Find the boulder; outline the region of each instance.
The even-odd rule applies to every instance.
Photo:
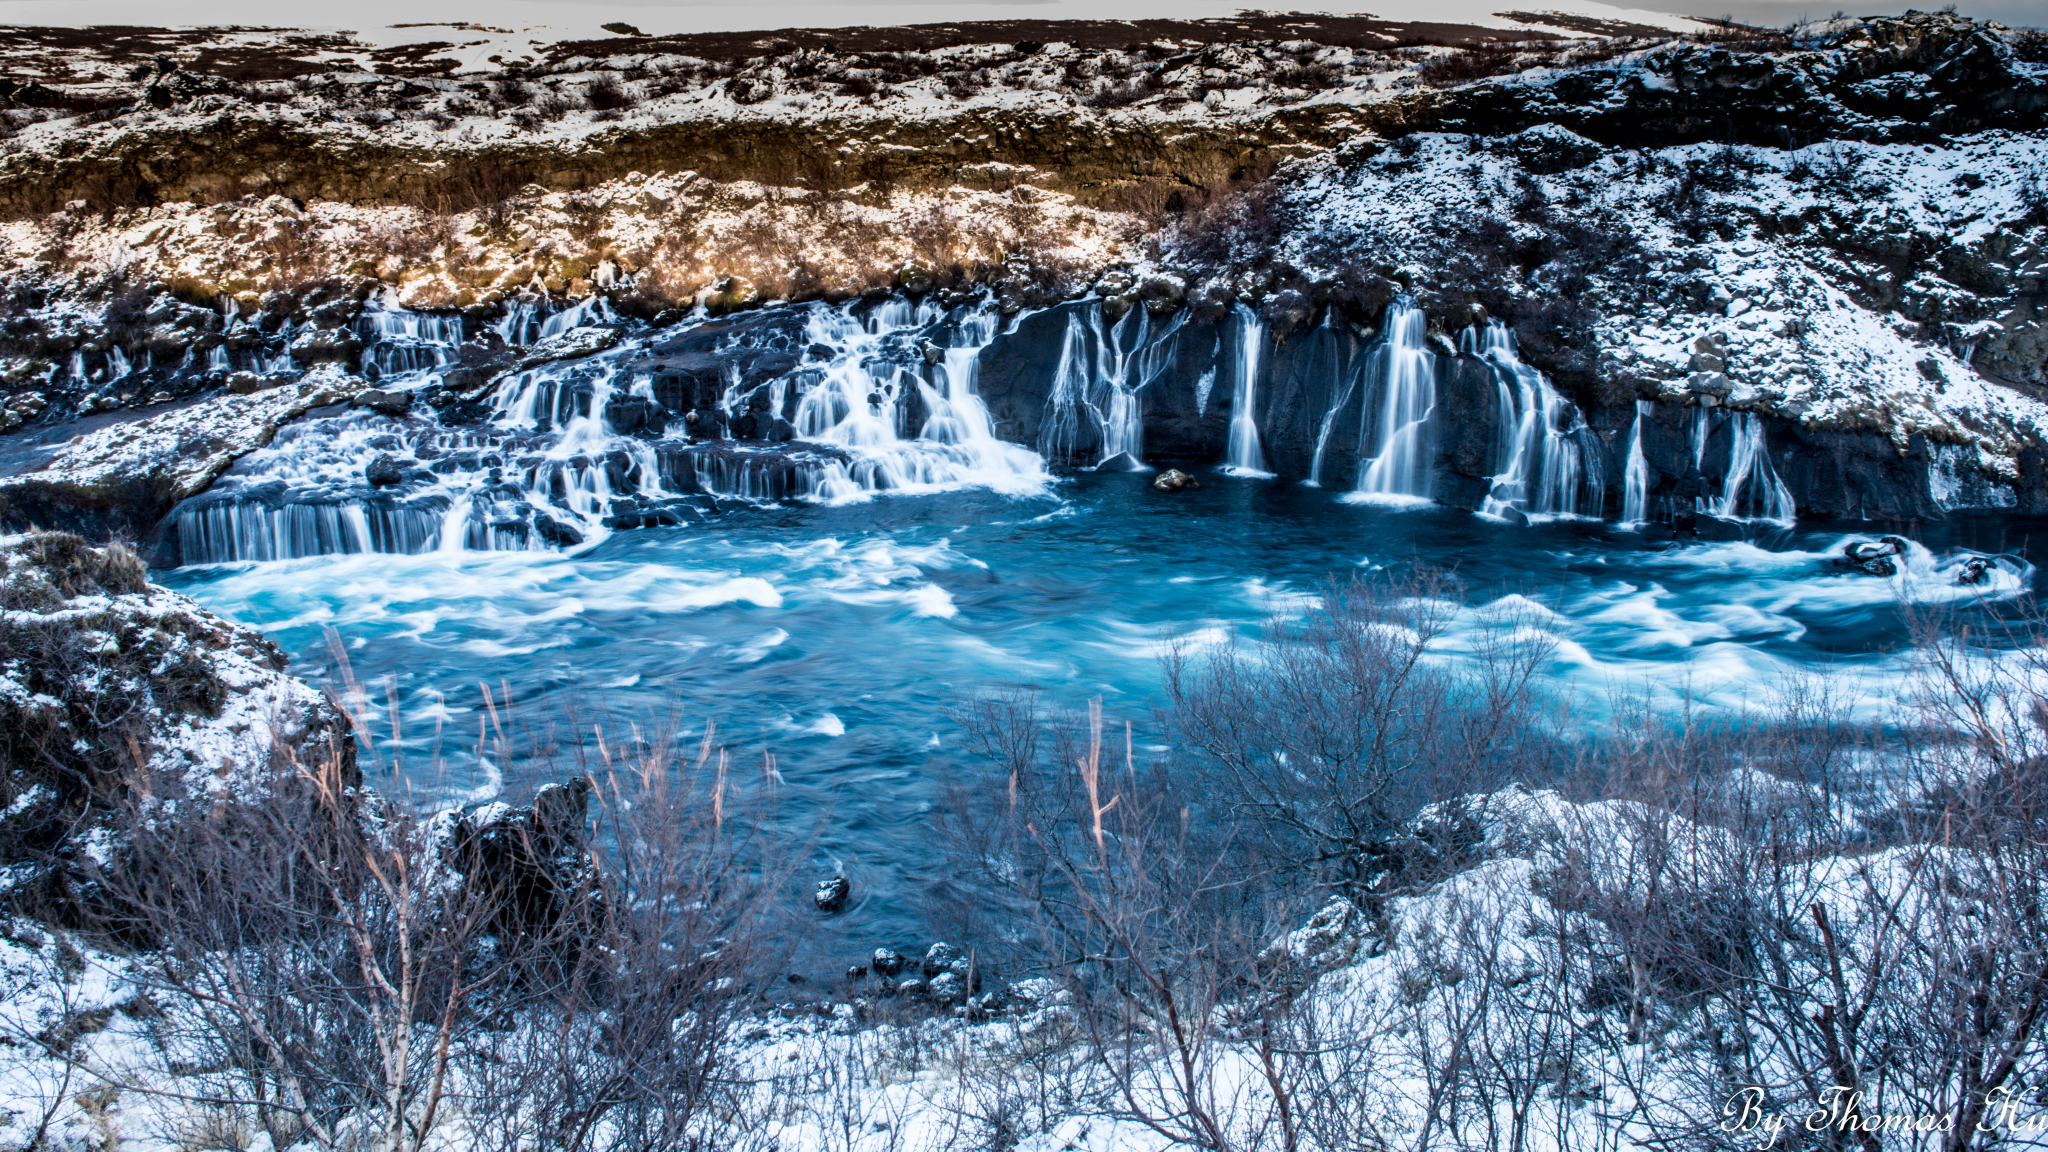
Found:
[[[929,947],[923,961],[922,970],[926,976],[933,976],[941,972],[953,970],[957,966],[965,967],[966,957],[959,948],[946,942],[939,941]]]
[[[304,365],[323,363],[353,364],[364,347],[362,337],[350,328],[313,328],[301,333],[290,345],[289,352],[293,360]]]
[[[380,453],[367,464],[364,471],[365,480],[373,487],[387,487],[401,484],[404,478],[402,468],[390,454]]]
[[[1907,542],[1897,536],[1885,536],[1876,541],[1854,541],[1845,546],[1843,554],[1833,558],[1832,563],[1838,567],[1882,577],[1895,575],[1898,570],[1897,559],[1907,552]]]
[[[875,973],[881,977],[893,977],[898,975],[906,968],[907,960],[899,953],[889,948],[876,948],[872,954],[871,965]]]
[[[835,914],[844,910],[849,904],[851,893],[851,883],[842,875],[836,875],[818,882],[813,897],[815,907],[821,912],[828,914]]]
[[[414,402],[414,395],[411,391],[370,389],[358,394],[353,401],[353,405],[366,408],[394,417],[402,416],[410,412]]]
[[[596,788],[591,780],[581,776],[540,788],[530,806],[516,807],[497,802],[449,817],[442,844],[442,862],[473,891],[484,895],[495,930],[512,935],[555,933],[568,919],[588,912],[598,881],[587,847],[589,799]]]
[[[1177,469],[1168,469],[1153,480],[1152,485],[1153,489],[1163,492],[1176,492],[1189,488],[1200,488],[1199,483],[1192,477]]]
[[[943,1006],[952,1006],[962,1004],[968,999],[968,990],[966,978],[949,970],[938,974],[932,978],[927,986],[927,994],[934,1003]]]
[[[621,339],[619,329],[613,327],[586,326],[576,328],[538,342],[528,348],[515,364],[518,369],[523,370],[547,363],[588,356],[612,348]]]

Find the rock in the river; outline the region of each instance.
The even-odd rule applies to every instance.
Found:
[[[900,953],[888,948],[877,948],[872,954],[871,965],[877,975],[883,977],[893,977],[898,975],[905,969],[907,961]]]
[[[617,328],[586,326],[573,329],[533,344],[517,362],[517,367],[522,370],[547,363],[586,356],[609,349],[618,343],[621,334]]]
[[[1126,452],[1112,455],[1099,462],[1093,469],[1099,472],[1141,472],[1145,467],[1135,458]]]
[[[411,410],[414,402],[414,395],[411,391],[371,389],[358,394],[353,402],[356,406],[363,407],[391,416],[403,416]]]
[[[395,459],[387,453],[379,453],[365,467],[364,475],[367,482],[374,487],[385,487],[399,485],[403,479],[402,468]]]
[[[1996,566],[1989,558],[1978,556],[1966,560],[1957,574],[1954,582],[1960,586],[1975,586],[1988,582]]]
[[[352,363],[362,351],[363,339],[350,328],[314,328],[301,333],[290,345],[289,352],[293,360],[301,364],[336,363],[341,364]]]
[[[952,971],[946,971],[933,976],[927,987],[929,996],[934,1002],[943,1006],[957,1005],[966,1002],[968,991],[966,978]]]
[[[1169,469],[1154,479],[1152,486],[1155,490],[1166,492],[1174,492],[1189,488],[1199,488],[1199,483],[1192,477],[1177,469]]]
[[[498,802],[450,818],[442,862],[497,903],[492,911],[497,931],[515,933],[552,931],[590,906],[587,898],[597,880],[587,849],[588,800],[596,788],[587,777],[575,777],[563,784],[547,785],[538,791],[531,806],[517,808]]]
[[[819,911],[829,914],[837,913],[844,910],[849,901],[851,893],[851,883],[842,875],[835,875],[825,880],[819,881],[814,896],[814,903]]]
[[[865,979],[868,973],[868,968],[864,965],[854,965],[847,968],[845,975],[849,982],[856,983]]]
[[[1876,541],[1856,541],[1847,545],[1842,555],[1834,558],[1833,563],[1837,566],[1863,572],[1870,575],[1883,577],[1895,575],[1899,569],[1894,558],[1903,556],[1907,550],[1907,542],[1897,536],[1885,536]]]

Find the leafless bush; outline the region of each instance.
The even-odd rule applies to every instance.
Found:
[[[1396,838],[1397,829],[1428,799],[1480,790],[1512,779],[1541,776],[1547,749],[1535,679],[1554,645],[1523,613],[1504,608],[1481,621],[1464,640],[1473,658],[1468,666],[1447,667],[1431,656],[1461,620],[1446,576],[1426,572],[1398,581],[1355,580],[1332,588],[1301,619],[1271,619],[1256,648],[1235,641],[1204,650],[1178,638],[1163,661],[1173,731],[1190,755],[1181,767],[1208,810],[1259,840],[1264,856],[1307,873],[1311,883],[1358,897],[1375,888],[1414,886],[1419,846]]]
[[[588,107],[600,111],[614,111],[630,108],[639,102],[638,94],[629,88],[621,85],[615,77],[607,74],[599,76],[585,88],[584,97]]]
[[[1430,57],[1417,70],[1416,77],[1424,83],[1439,86],[1449,86],[1466,83],[1512,72],[1516,69],[1517,49],[1510,46],[1487,44],[1467,49],[1459,49]]]
[[[770,933],[771,892],[782,879],[725,757],[706,742],[692,762],[677,759],[674,738],[632,732],[604,738],[603,755],[568,787],[544,790],[533,809],[481,824],[451,812],[429,817],[355,788],[340,749],[316,763],[280,763],[259,791],[226,798],[190,794],[172,780],[144,780],[126,809],[120,852],[94,876],[95,933],[137,947],[136,981],[162,1009],[148,1027],[162,1065],[146,1076],[95,1067],[93,1075],[142,1094],[169,1094],[214,1115],[240,1115],[283,1147],[421,1149],[459,1117],[471,1140],[485,1147],[530,1148],[536,1132],[564,1150],[599,1146],[657,1152],[733,1141],[715,1134],[737,1113],[746,1088],[727,1065],[735,1022],[751,1011]],[[597,802],[597,828],[587,828],[583,796]]]

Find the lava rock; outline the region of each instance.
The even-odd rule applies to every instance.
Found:
[[[850,900],[851,890],[850,882],[842,875],[834,875],[828,879],[819,881],[814,896],[814,903],[819,911],[829,914],[835,914],[844,910]]]
[[[356,406],[363,407],[394,417],[406,415],[413,407],[414,397],[410,391],[370,389],[359,394],[353,402]]]
[[[1177,469],[1169,469],[1154,479],[1152,486],[1155,490],[1163,492],[1176,492],[1188,488],[1199,488],[1199,483],[1192,477]]]
[[[403,479],[403,471],[395,459],[388,454],[379,454],[366,465],[364,471],[365,480],[374,487],[387,487],[399,485]]]
[[[571,547],[582,544],[584,538],[580,531],[563,523],[543,513],[535,516],[532,530],[550,543],[560,547]]]
[[[900,974],[906,966],[907,961],[899,952],[885,948],[877,948],[872,954],[871,963],[876,975],[883,977],[894,977]]]
[[[574,777],[566,783],[545,786],[537,792],[530,807],[516,808],[501,804],[488,805],[457,817],[445,850],[445,862],[471,886],[496,904],[492,914],[497,930],[510,934],[540,933],[558,929],[565,920],[582,915],[589,903],[581,897],[597,879],[587,849],[589,800],[596,787],[587,777]]]
[[[957,947],[946,942],[941,941],[933,944],[928,950],[924,958],[922,969],[926,976],[934,976],[942,972],[953,971],[957,968],[964,968],[966,961],[964,953]]]
[[[1901,557],[1907,552],[1907,541],[1895,536],[1885,536],[1876,541],[1856,541],[1846,546],[1843,555],[1834,558],[1833,563],[1839,567],[1860,571],[1870,575],[1882,577],[1896,575],[1898,568],[1894,557]]]

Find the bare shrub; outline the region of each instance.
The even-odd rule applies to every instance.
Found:
[[[1397,829],[1428,800],[1543,775],[1549,751],[1535,679],[1554,646],[1523,612],[1508,607],[1476,622],[1461,621],[1447,577],[1427,571],[1399,581],[1355,580],[1335,586],[1300,619],[1273,618],[1255,648],[1234,640],[1205,650],[1176,638],[1163,661],[1172,730],[1190,754],[1178,770],[1190,776],[1206,810],[1258,839],[1266,857],[1307,873],[1312,884],[1357,896],[1386,885],[1413,887],[1405,872],[1422,866],[1418,845],[1395,842]],[[1446,666],[1431,655],[1461,622],[1469,626],[1470,665]]]
[[[638,93],[629,88],[621,85],[615,77],[605,74],[592,81],[584,90],[584,99],[589,108],[599,111],[615,111],[630,108],[639,102]]]
[[[1465,49],[1459,49],[1430,57],[1416,71],[1417,78],[1424,83],[1436,86],[1451,86],[1475,81],[1516,71],[1518,50],[1511,46],[1487,44]]]
[[[130,847],[95,876],[98,934],[137,946],[136,980],[162,1010],[149,1028],[162,1066],[143,1078],[96,1069],[126,1091],[166,1093],[217,1115],[240,1115],[283,1147],[421,1149],[458,1120],[479,1146],[529,1148],[536,1132],[564,1150],[598,1146],[658,1152],[703,1146],[737,1112],[746,1087],[726,1066],[734,1023],[751,1010],[769,935],[770,892],[783,880],[723,756],[706,741],[693,762],[677,760],[672,732],[641,739],[638,730],[604,739],[602,758],[568,786],[543,790],[532,809],[483,824],[450,812],[428,818],[356,788],[339,749],[317,763],[282,762],[260,792],[227,799],[188,795],[167,780],[147,780],[127,808],[120,841]],[[597,829],[587,827],[586,800],[599,808]]]

